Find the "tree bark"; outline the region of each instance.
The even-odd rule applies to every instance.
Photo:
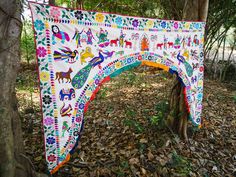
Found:
[[[49,4],[51,5],[55,5],[55,0],[49,0]]]
[[[169,116],[168,117],[168,121],[173,130],[186,140],[188,139],[187,133],[188,119],[187,120],[188,115],[184,99],[184,90],[182,86],[181,88],[181,84],[176,77],[176,81],[172,89],[172,91],[170,97],[170,109],[171,111]],[[182,20],[204,21],[206,21],[208,10],[208,5],[209,1],[207,0],[185,0],[185,1]]]
[[[29,177],[38,176],[35,172],[33,168],[32,164],[29,159],[25,156],[22,133],[20,117],[19,118],[15,88],[16,78],[20,63],[20,38],[22,29],[21,14],[22,5],[20,0],[1,0],[0,3],[0,67],[0,133],[0,177]]]
[[[19,116],[17,112],[17,105],[15,97],[15,82],[19,65],[19,53],[20,55],[19,44],[20,39],[22,24],[20,19],[21,9],[21,4],[16,2],[15,0],[4,0],[0,2],[0,19],[1,23],[0,30],[0,88],[0,139],[0,157],[1,155],[0,164],[0,177],[14,177],[17,164],[15,157],[15,151],[18,153],[24,153],[21,132],[21,125],[19,120]]]

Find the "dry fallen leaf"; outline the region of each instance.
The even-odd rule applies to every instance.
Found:
[[[150,150],[147,155],[148,156],[148,160],[152,161],[154,158],[154,156],[151,152]]]

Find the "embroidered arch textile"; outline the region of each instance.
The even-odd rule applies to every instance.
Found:
[[[53,174],[61,165],[68,160],[79,140],[81,131],[83,126],[84,113],[87,109],[89,102],[92,100],[100,85],[111,78],[128,69],[141,65],[146,65],[158,67],[170,72],[177,74],[185,88],[185,95],[190,117],[194,125],[200,125],[201,119],[203,88],[203,47],[205,23],[199,22],[176,21],[125,16],[121,15],[77,10],[69,9],[58,7],[35,3],[30,3],[34,27],[37,56],[39,72],[40,89],[43,117],[46,158],[49,171]]]

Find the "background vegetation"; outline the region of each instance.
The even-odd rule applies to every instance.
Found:
[[[236,0],[211,0],[209,4],[209,12],[207,22],[205,49],[205,68],[204,107],[203,113],[204,123],[203,127],[200,131],[193,128],[187,129],[190,136],[189,142],[184,142],[165,125],[165,119],[168,112],[168,101],[171,85],[175,78],[164,72],[146,67],[126,72],[119,77],[104,85],[91,105],[89,111],[86,116],[87,120],[79,149],[73,156],[71,161],[54,176],[85,176],[178,176],[235,176],[236,150],[236,116],[236,65],[235,53],[236,35]],[[46,166],[43,153],[43,140],[38,88],[33,35],[30,18],[24,12],[23,25],[21,41],[21,69],[17,79],[17,94],[21,119],[23,124],[24,142],[26,146],[26,153],[34,164],[36,171],[46,172]],[[60,6],[116,13],[137,16],[181,20],[184,12],[184,0],[79,0],[75,1],[65,0],[56,0],[56,4]]]

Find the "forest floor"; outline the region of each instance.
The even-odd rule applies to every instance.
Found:
[[[156,177],[161,176],[165,177],[182,176],[202,176],[206,177],[215,176],[223,177],[221,176],[236,177],[236,85],[224,83],[220,83],[205,78],[204,91],[203,113],[204,123],[201,129],[194,128],[190,126],[189,131],[189,141],[185,142],[176,135],[165,125],[164,121],[168,105],[168,98],[173,81],[173,76],[163,71],[146,68],[132,70],[124,73],[104,85],[97,95],[94,101],[90,104],[89,109],[85,116],[86,119],[81,141],[78,151],[74,153],[70,161],[53,176],[58,177],[117,177]],[[19,110],[23,124],[24,142],[26,146],[26,152],[34,164],[36,171],[46,173],[46,165],[44,157],[44,146],[41,119],[37,73],[34,65],[27,68],[24,64],[17,79],[17,95],[19,102]]]

